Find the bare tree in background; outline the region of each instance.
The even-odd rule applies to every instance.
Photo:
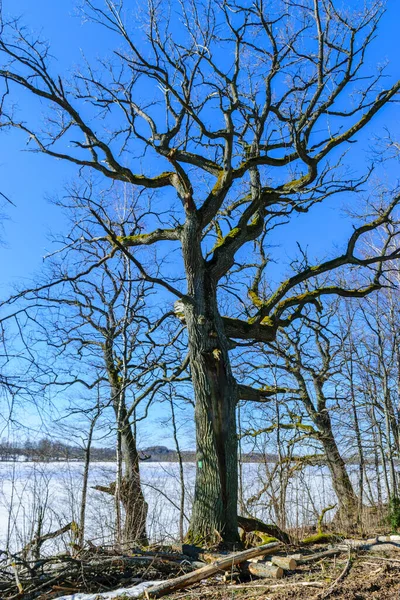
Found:
[[[322,447],[324,458],[331,474],[332,482],[339,504],[339,520],[346,526],[356,524],[358,517],[357,512],[359,505],[343,458],[336,437],[340,431],[340,424],[347,411],[337,377],[343,368],[342,341],[335,331],[335,314],[338,309],[338,303],[334,303],[323,316],[317,311],[309,311],[308,319],[300,326],[296,326],[284,333],[280,340],[273,346],[275,353],[283,359],[283,367],[294,379],[298,387],[295,393],[305,410],[305,419],[311,421],[311,426],[304,423],[303,436],[311,436]],[[300,424],[303,418],[301,414],[295,420],[294,426],[301,430]]]
[[[117,455],[124,468],[117,467],[116,481],[107,486],[97,486],[99,490],[115,496],[117,519],[117,542],[128,547],[134,543],[147,543],[146,525],[147,507],[140,482],[139,455],[136,437],[136,424],[145,417],[160,388],[165,384],[187,378],[184,372],[187,363],[180,364],[179,338],[184,328],[180,323],[177,330],[175,317],[173,329],[158,330],[158,324],[151,320],[157,311],[156,300],[153,313],[149,310],[150,298],[154,293],[152,284],[144,282],[130,261],[122,253],[110,258],[106,242],[91,243],[94,236],[93,224],[80,213],[72,215],[73,231],[70,236],[79,240],[79,244],[71,244],[68,236],[64,239],[63,250],[50,257],[46,275],[36,288],[24,291],[25,313],[31,315],[32,340],[39,347],[38,366],[35,385],[40,389],[65,390],[72,387],[92,390],[100,388],[101,401],[98,397],[94,406],[79,406],[72,409],[75,414],[83,411],[90,416],[95,408],[95,417],[91,417],[90,435],[92,439],[94,426],[100,414],[110,407],[114,415],[114,426],[117,436]],[[121,234],[133,227],[130,210],[119,225]],[[123,531],[121,536],[121,523],[120,502],[124,509]],[[86,466],[88,466],[91,439],[87,447]],[[44,346],[47,352],[40,358]]]
[[[2,61],[0,76],[11,100],[23,90],[41,100],[48,111],[44,129],[3,107],[1,124],[22,130],[39,152],[76,164],[82,179],[93,177],[94,188],[80,192],[105,231],[111,252],[120,250],[148,282],[156,283],[180,301],[178,311],[187,328],[191,375],[196,399],[197,470],[195,494],[189,539],[196,541],[210,540],[237,541],[237,455],[236,406],[239,399],[258,400],[269,393],[237,384],[228,354],[238,340],[273,341],[278,331],[300,317],[305,306],[326,294],[361,297],[380,287],[382,261],[397,257],[397,249],[389,242],[395,233],[390,226],[399,197],[390,198],[387,208],[378,205],[364,224],[355,229],[342,254],[315,265],[308,264],[277,286],[259,287],[261,276],[267,277],[267,264],[248,270],[244,284],[232,299],[229,312],[223,313],[220,292],[238,262],[261,235],[266,245],[271,231],[334,194],[355,192],[367,181],[369,170],[358,179],[346,170],[348,145],[400,91],[400,81],[385,89],[381,84],[382,68],[374,75],[364,67],[367,49],[376,32],[382,12],[382,3],[374,0],[354,13],[334,0],[282,0],[267,4],[262,0],[250,4],[214,0],[162,3],[149,2],[144,25],[131,15],[129,3],[85,0],[85,15],[118,39],[111,59],[78,70],[70,80],[53,72],[48,44],[32,37],[13,19],[5,23],[0,46]],[[151,206],[149,217],[141,222],[141,232],[120,234],[104,208],[100,191],[105,182],[121,181],[138,189]],[[318,285],[315,278],[341,267],[352,269],[367,267],[365,281],[361,286]],[[357,246],[365,233],[377,228],[385,229],[386,239],[377,252],[360,257]],[[180,248],[182,283],[171,283],[169,265],[164,260],[169,247]],[[143,262],[142,248],[154,244],[159,254],[155,265]],[[237,298],[250,300],[246,316],[238,319]],[[307,292],[298,287],[307,282]]]

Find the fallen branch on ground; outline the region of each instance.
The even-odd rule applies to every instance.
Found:
[[[281,584],[268,584],[270,583],[262,584],[258,584],[251,583],[241,584],[229,586],[229,591],[235,591],[236,589],[255,588],[262,588],[265,592],[272,591],[277,591],[289,588],[298,587],[310,587],[323,588],[324,584],[321,582],[307,582],[296,581],[298,582],[293,582]]]
[[[264,533],[279,540],[285,544],[290,544],[291,542],[289,535],[285,532],[275,525],[266,524],[258,519],[238,516],[238,524],[241,529],[247,533],[258,532]]]
[[[299,555],[292,555],[298,565],[301,565],[310,563],[326,557],[331,557],[342,553],[348,549],[348,546],[344,549],[338,547],[324,551],[319,552],[311,555],[297,556]]]
[[[363,550],[373,550],[380,547],[387,545],[396,548],[400,549],[400,545],[398,539],[391,539],[399,536],[377,536],[374,538],[370,538],[366,540],[345,539],[343,544],[337,546],[340,548],[345,549],[350,546],[352,549]]]
[[[31,548],[36,547],[36,548],[41,547],[44,542],[48,540],[53,539],[71,530],[75,525],[73,521],[55,531],[36,537],[29,542],[23,549],[21,553],[22,553],[23,557],[27,555]]]
[[[164,582],[146,590],[145,594],[147,598],[158,598],[174,591],[188,587],[221,571],[225,571],[226,569],[242,563],[254,557],[267,554],[279,546],[279,542],[275,542],[231,554],[214,562],[213,564],[207,565],[193,572],[168,581]]]
[[[351,550],[352,549],[348,548],[348,558],[345,566],[343,570],[337,578],[329,588],[324,592],[320,593],[315,597],[321,599],[319,600],[324,600],[329,597],[339,583],[346,577],[350,570],[352,562],[351,557]]]

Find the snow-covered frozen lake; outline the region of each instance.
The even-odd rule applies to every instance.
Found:
[[[35,536],[37,520],[43,518],[43,533],[55,530],[73,520],[78,522],[83,464],[78,462],[57,462],[39,463],[17,462],[0,462],[0,549],[5,548],[8,539],[11,548],[21,547]],[[178,535],[180,492],[179,465],[175,463],[162,463],[142,462],[141,473],[145,496],[149,505],[148,518],[148,532],[151,540],[156,541],[176,539]],[[287,484],[286,503],[287,526],[297,526],[315,521],[319,511],[335,501],[329,475],[324,468],[310,468],[294,475]],[[105,485],[115,480],[115,466],[112,462],[92,463],[89,478],[89,491],[87,505],[86,538],[97,544],[112,542],[114,534],[114,502],[111,496],[93,489],[94,485]],[[277,522],[274,503],[284,482],[275,476],[272,485],[268,485],[268,492],[257,498],[258,493],[265,487],[268,477],[265,464],[245,463],[242,468],[242,478],[243,482],[242,499],[247,502],[252,497],[251,514],[267,521]],[[184,471],[186,496],[185,515],[190,516],[195,474],[195,464],[185,462]]]

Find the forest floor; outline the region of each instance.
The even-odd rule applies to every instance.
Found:
[[[336,536],[330,536],[330,543],[301,543],[288,545],[276,543],[263,545],[261,556],[257,548],[236,552],[215,553],[205,550],[195,562],[174,548],[165,546],[122,555],[100,548],[75,558],[67,555],[59,555],[28,563],[22,558],[15,555],[12,563],[5,555],[3,567],[0,560],[0,600],[53,600],[61,597],[65,600],[87,600],[115,598],[124,600],[137,594],[139,590],[134,587],[142,582],[165,582],[178,591],[162,596],[167,600],[384,600],[400,600],[400,535],[377,536],[367,539],[340,539]],[[277,579],[276,561],[285,562]],[[194,549],[194,546],[182,546],[182,550]],[[262,577],[256,577],[250,573],[257,572],[259,576],[261,567]],[[211,569],[205,574],[206,562]],[[229,563],[228,570],[220,569]],[[152,598],[153,588],[148,588]],[[237,556],[236,564],[232,559]]]
[[[259,579],[238,584],[219,581],[217,577],[185,592],[181,592],[165,596],[166,600],[300,600],[323,600],[327,599],[338,600],[395,600],[400,598],[400,549],[395,549],[382,552],[358,552],[352,555],[348,570],[342,579],[338,580],[348,564],[348,557],[342,555],[336,559],[328,558],[323,559],[317,563],[298,566],[295,572],[286,574],[285,578],[277,581]],[[320,584],[314,588],[311,583]]]

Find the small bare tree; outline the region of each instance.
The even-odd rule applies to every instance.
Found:
[[[165,384],[187,378],[184,372],[187,364],[179,364],[180,352],[175,343],[184,329],[182,325],[169,331],[165,327],[160,334],[154,311],[149,310],[145,300],[152,295],[152,284],[144,282],[125,255],[109,256],[107,242],[93,243],[93,222],[73,214],[73,229],[79,229],[79,244],[71,244],[68,237],[64,241],[63,250],[49,258],[48,273],[37,286],[20,294],[24,298],[25,314],[31,315],[31,336],[38,348],[36,380],[31,383],[39,389],[64,390],[73,386],[98,391],[102,399],[92,399],[94,405],[74,407],[73,412],[85,411],[90,417],[89,438],[86,454],[86,470],[89,464],[90,446],[95,424],[100,415],[110,408],[113,413],[117,444],[117,467],[116,480],[108,486],[97,486],[99,490],[115,496],[117,520],[117,540],[119,544],[147,543],[146,524],[147,506],[141,486],[136,431],[137,423],[146,417],[150,405],[157,397],[158,390]],[[120,223],[121,233],[134,226],[128,219]],[[120,535],[122,518],[120,503],[124,510],[123,531]],[[81,517],[86,503],[82,500]],[[163,336],[163,343],[159,344],[159,335]],[[87,482],[86,472],[84,493],[85,497]]]

